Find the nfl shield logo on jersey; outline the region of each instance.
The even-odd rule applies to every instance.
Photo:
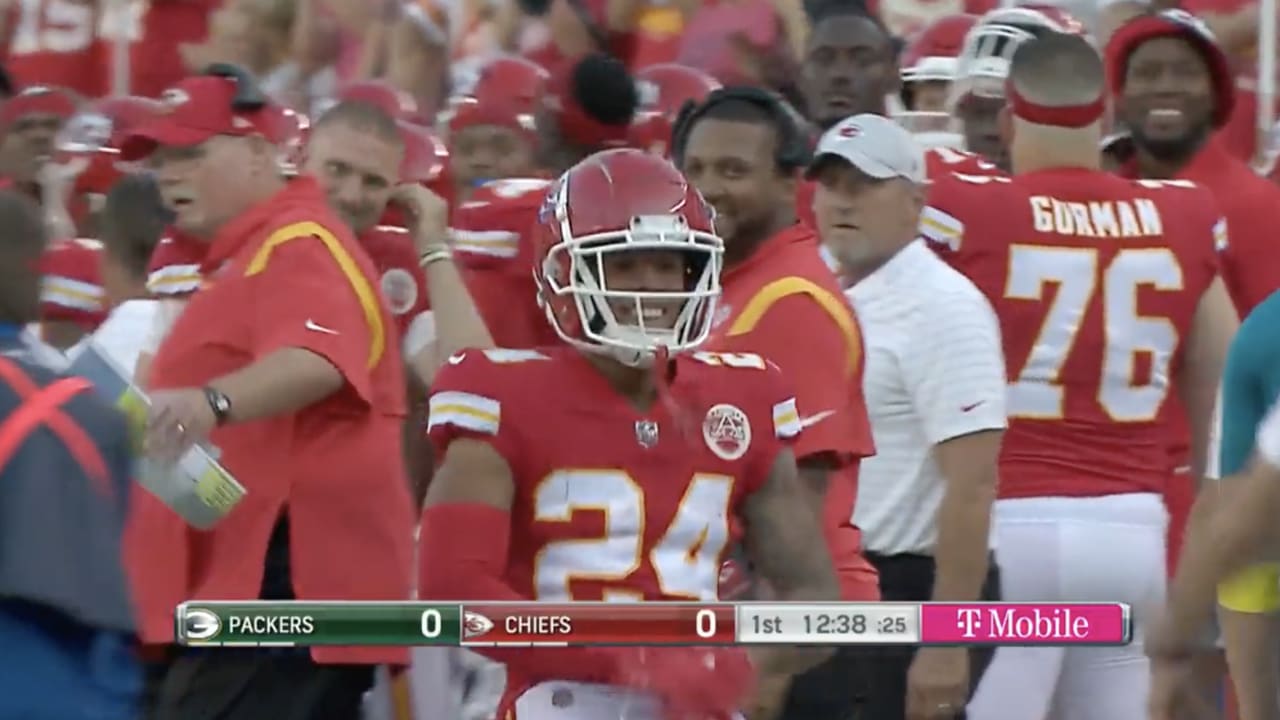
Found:
[[[746,415],[741,409],[729,404],[719,404],[710,408],[703,422],[703,436],[708,447],[716,456],[729,461],[736,460],[744,456],[749,448],[751,437],[750,423]]]
[[[636,437],[639,444],[646,449],[656,446],[659,436],[658,424],[654,421],[648,420],[644,420],[635,422]]]

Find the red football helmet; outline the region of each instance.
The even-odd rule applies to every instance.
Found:
[[[949,131],[952,116],[944,111],[919,109],[913,102],[913,83],[950,83],[955,79],[958,60],[967,35],[980,19],[976,15],[959,14],[943,17],[933,22],[916,35],[905,48],[901,61],[901,69],[903,109],[894,112],[893,117],[927,146],[961,147],[964,139],[957,133]]]
[[[409,94],[382,80],[363,80],[349,83],[340,88],[334,97],[314,109],[320,115],[338,103],[349,101],[366,103],[377,107],[394,119],[409,122],[418,122],[422,117],[417,101]]]
[[[259,120],[260,128],[266,139],[278,148],[278,162],[281,172],[289,176],[297,175],[303,157],[311,126],[309,118],[304,114],[278,104],[269,104],[263,111]]]
[[[974,94],[986,97],[1003,97],[1011,59],[1018,46],[1027,40],[1048,33],[1087,34],[1083,25],[1065,10],[1050,5],[1028,4],[997,9],[982,16],[967,35],[959,57],[950,95],[950,106],[954,106],[967,95]]]
[[[636,73],[636,83],[641,105],[628,131],[628,145],[660,155],[667,155],[674,123],[682,107],[689,101],[700,102],[723,84],[703,71],[675,63],[665,63],[646,67]]]
[[[652,362],[654,353],[661,345],[672,353],[690,349],[702,343],[710,332],[715,303],[719,292],[724,241],[714,233],[713,212],[699,193],[669,161],[644,152],[627,148],[594,153],[561,176],[548,192],[534,235],[535,274],[541,304],[555,332],[567,342],[587,352],[606,353],[625,364],[642,367]],[[613,252],[675,250],[686,254],[687,282],[683,291],[612,290],[604,276],[604,258]],[[647,327],[645,311],[676,302],[682,305],[671,327]],[[616,303],[630,303],[634,310],[632,324],[620,323],[615,312]]]
[[[534,112],[545,97],[551,75],[541,66],[524,58],[513,56],[500,56],[484,64],[480,69],[472,85],[460,94],[472,97],[483,103],[490,99],[502,99],[508,103],[512,103],[528,112]]]
[[[444,142],[429,128],[406,122],[400,122],[399,126],[405,147],[404,156],[400,170],[400,182],[420,183],[448,201],[452,192],[449,174],[449,152]]]

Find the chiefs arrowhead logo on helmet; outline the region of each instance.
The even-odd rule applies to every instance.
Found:
[[[488,618],[480,614],[469,612],[464,612],[463,621],[464,634],[467,638],[486,634],[494,628],[494,623]]]

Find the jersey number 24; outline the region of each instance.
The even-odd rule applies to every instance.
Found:
[[[1005,298],[1036,301],[1046,298],[1046,285],[1057,286],[1038,335],[1023,367],[1009,387],[1008,415],[1027,419],[1051,419],[1063,417],[1064,389],[1060,382],[1062,370],[1074,347],[1089,306],[1100,292],[1104,350],[1097,400],[1104,412],[1115,422],[1143,422],[1155,419],[1168,392],[1171,361],[1179,339],[1177,330],[1167,318],[1140,316],[1137,305],[1138,288],[1145,287],[1171,292],[1183,289],[1183,273],[1175,253],[1165,248],[1121,249],[1102,271],[1099,288],[1099,253],[1094,249],[1022,245],[1011,247]],[[1136,358],[1144,353],[1151,359],[1150,380],[1140,385],[1133,380]]]
[[[656,591],[665,597],[706,601],[715,600],[721,559],[729,539],[729,515],[734,479],[726,475],[696,472],[690,481],[668,526],[646,554],[646,523],[652,519],[647,512],[644,488],[622,469],[572,469],[553,472],[537,486],[533,498],[535,520],[542,523],[570,522],[578,512],[603,513],[604,527],[599,537],[566,539],[549,542],[537,555],[534,567],[534,583],[539,600],[596,599],[572,597],[571,585],[575,580],[606,584],[605,601],[643,600],[645,593],[629,582],[647,563],[657,581]]]

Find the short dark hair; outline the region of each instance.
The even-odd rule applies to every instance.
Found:
[[[126,176],[116,182],[109,190],[99,217],[100,235],[106,253],[128,270],[132,278],[140,280],[145,279],[151,256],[173,218],[172,214],[164,205],[158,186],[151,175],[139,173]]]
[[[894,35],[877,15],[869,11],[865,3],[860,0],[812,0],[804,5],[812,27],[828,19],[843,18],[863,19],[875,27],[890,41],[891,47],[896,48]]]
[[[38,320],[40,276],[38,262],[47,244],[47,232],[40,209],[31,199],[15,191],[0,191],[0,321],[23,324]]]
[[[320,115],[314,126],[314,131],[318,131],[327,126],[339,123],[365,130],[381,139],[401,147],[404,141],[397,120],[376,104],[360,100],[346,100],[337,103]]]
[[[1062,33],[1048,33],[1022,43],[1015,51],[1010,62],[1009,77],[1018,93],[1035,103],[1050,107],[1070,106],[1094,101],[1105,92],[1105,73],[1102,59],[1095,48],[1083,37]]]
[[[790,172],[807,162],[807,158],[797,166],[794,158],[787,157],[790,144],[794,143],[796,134],[802,132],[803,120],[787,103],[785,99],[775,94],[775,109],[768,108],[766,91],[758,91],[763,101],[754,100],[747,97],[734,97],[733,93],[742,92],[743,88],[730,87],[714,91],[701,105],[686,108],[685,112],[690,113],[688,122],[676,124],[682,138],[674,138],[682,155],[684,146],[696,125],[703,120],[716,120],[766,126],[771,129],[775,142],[775,155],[777,167],[780,172]]]

